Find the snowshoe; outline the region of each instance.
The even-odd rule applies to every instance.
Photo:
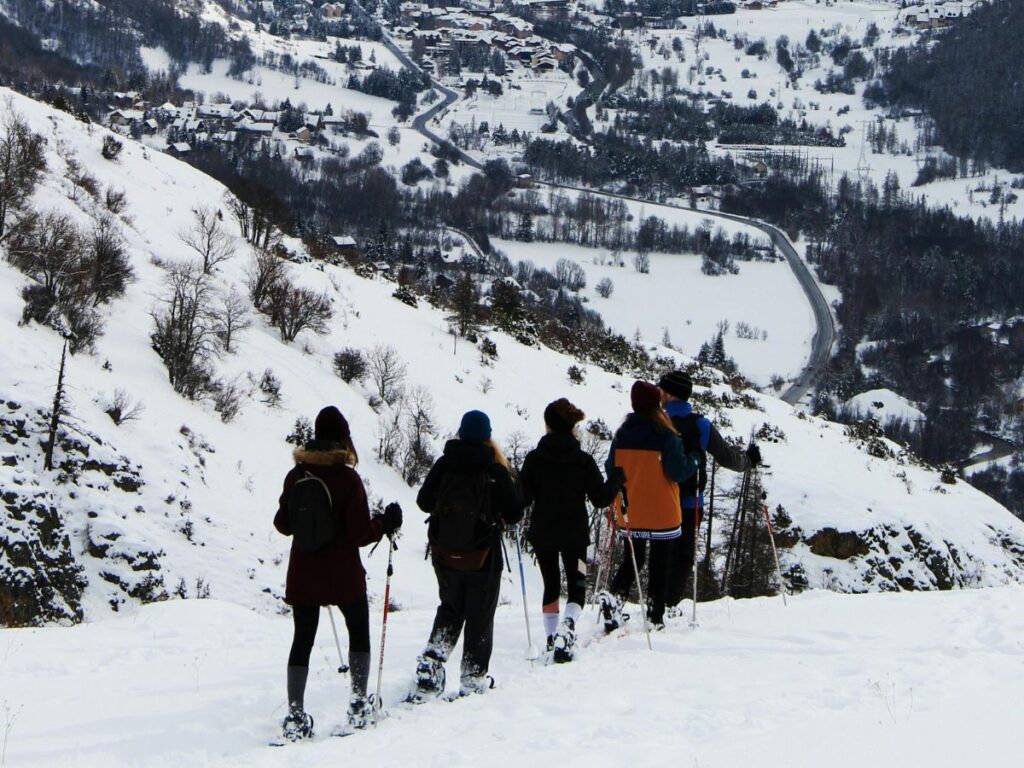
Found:
[[[575,625],[572,619],[566,617],[562,622],[554,638],[553,649],[553,658],[555,663],[564,663],[571,662],[575,655],[576,640]]]
[[[445,688],[446,676],[444,661],[430,654],[424,654],[419,657],[416,670],[416,688],[404,699],[408,703],[417,704],[436,699],[442,694]]]
[[[495,679],[490,675],[475,676],[462,676],[460,683],[460,689],[457,697],[464,697],[476,694],[482,694],[495,687]]]
[[[601,612],[604,622],[604,629],[606,633],[610,633],[622,626],[625,619],[622,611],[623,603],[621,598],[606,591],[602,591],[598,597]]]
[[[353,696],[350,700],[347,713],[348,723],[349,727],[356,730],[364,729],[375,723],[375,715],[372,703],[367,697]]]
[[[298,708],[292,708],[282,724],[282,736],[285,742],[294,742],[313,737],[314,733],[313,729],[314,725],[313,719],[309,714]]]
[[[665,617],[667,619],[673,619],[682,617],[684,615],[683,608],[678,604],[676,605],[669,606],[666,608]]]

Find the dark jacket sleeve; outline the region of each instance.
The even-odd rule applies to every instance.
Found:
[[[512,472],[496,462],[491,466],[489,473],[495,484],[493,501],[496,502],[496,507],[501,518],[507,525],[515,525],[523,518],[523,498],[519,482]]]
[[[608,475],[615,466],[615,453],[617,445],[617,438],[613,437],[605,463],[605,471]]]
[[[708,446],[708,451],[720,466],[732,471],[741,472],[747,469],[748,461],[744,452],[734,448],[722,437],[715,426],[711,423]]]
[[[522,503],[525,509],[535,501],[537,480],[535,467],[536,463],[535,455],[532,450],[526,457],[518,476],[520,488],[522,495]]]
[[[281,495],[280,495],[278,508],[274,520],[274,525],[278,532],[287,536],[293,535],[290,525],[287,502],[289,492],[295,481],[296,469],[294,468],[288,472],[285,478]]]
[[[437,501],[437,495],[439,488],[440,481],[443,470],[444,457],[440,457],[429,471],[417,496],[417,505],[425,513],[430,514],[434,511]]]
[[[350,476],[349,487],[344,497],[342,513],[344,518],[345,529],[347,540],[357,548],[380,540],[383,534],[383,528],[382,521],[378,518],[371,518],[365,488],[361,479],[353,469]]]
[[[610,479],[605,480],[592,456],[584,452],[583,456],[586,494],[590,501],[595,507],[602,508],[608,506],[613,501],[619,490],[619,485]]]
[[[662,449],[662,466],[667,476],[676,483],[682,483],[691,478],[697,471],[699,467],[699,456],[695,454],[687,455],[684,451],[681,439],[677,434],[667,434]]]

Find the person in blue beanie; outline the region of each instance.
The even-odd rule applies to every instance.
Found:
[[[440,600],[428,643],[417,663],[415,688],[407,699],[414,704],[439,696],[445,690],[445,662],[464,629],[464,648],[461,662],[460,695],[483,692],[494,685],[488,671],[493,642],[493,621],[498,601],[503,563],[500,538],[503,527],[519,522],[523,514],[522,496],[516,479],[504,455],[492,439],[490,419],[482,411],[473,410],[463,415],[456,439],[448,441],[441,456],[429,472],[417,496],[417,504],[428,516],[428,539]]]

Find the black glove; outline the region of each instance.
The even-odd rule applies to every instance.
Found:
[[[403,514],[400,506],[396,501],[386,505],[382,518],[383,529],[386,536],[391,537],[397,530],[401,528],[403,520]]]
[[[626,483],[626,475],[624,469],[618,466],[613,466],[608,473],[608,479],[610,484],[616,488],[621,488]]]
[[[756,444],[752,444],[746,449],[746,454],[750,468],[755,468],[762,464],[762,456],[759,448]]]

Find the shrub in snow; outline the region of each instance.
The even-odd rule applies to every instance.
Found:
[[[122,142],[113,136],[108,134],[104,138],[101,153],[104,158],[111,161],[116,160],[123,149],[124,146]]]
[[[241,411],[246,393],[234,382],[217,381],[213,386],[212,397],[215,409],[224,423],[230,423]]]
[[[575,384],[583,384],[585,379],[585,374],[583,369],[574,364],[569,366],[567,373],[570,381]]]
[[[262,401],[272,408],[279,407],[282,399],[280,379],[276,377],[272,370],[268,368],[264,372],[260,378],[258,383],[258,387],[263,396]]]
[[[335,373],[347,383],[363,381],[368,372],[368,362],[361,351],[350,347],[346,347],[334,355],[333,361]]]
[[[313,439],[313,428],[311,423],[306,417],[297,417],[294,424],[291,432],[286,436],[285,441],[300,448]]]
[[[596,289],[597,293],[602,297],[607,299],[612,295],[614,288],[613,282],[609,277],[602,278],[597,284]]]

